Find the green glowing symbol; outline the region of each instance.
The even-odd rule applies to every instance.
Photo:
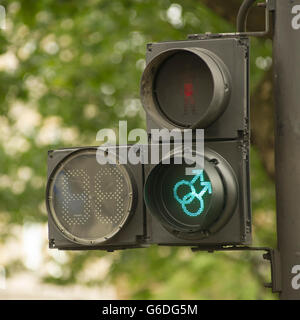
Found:
[[[197,173],[196,174],[191,181],[183,180],[176,183],[173,189],[173,194],[175,199],[180,203],[185,214],[189,216],[194,217],[198,216],[204,211],[205,207],[203,197],[208,191],[208,194],[212,194],[212,187],[210,182],[204,180],[204,174],[203,170],[198,170],[193,173]],[[186,206],[192,203],[194,199],[198,200],[200,205],[197,212],[192,212],[188,210]],[[178,189],[183,186],[187,186],[192,190],[181,198],[178,195]],[[200,185],[203,187],[199,193],[196,192],[195,184],[198,179],[200,179]]]

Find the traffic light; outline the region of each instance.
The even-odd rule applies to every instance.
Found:
[[[51,248],[79,250],[101,249],[108,250],[145,247],[153,244],[175,246],[218,247],[228,245],[249,244],[251,240],[251,222],[249,168],[249,43],[247,38],[206,35],[201,39],[151,44],[147,45],[147,64],[141,80],[141,100],[147,116],[147,133],[150,143],[144,146],[90,147],[55,150],[48,152],[48,178],[46,200],[49,217],[49,244]],[[141,163],[122,162],[124,151],[131,153],[132,149],[140,151]],[[162,149],[170,150],[165,154],[159,151],[157,163],[149,162],[155,145]],[[199,142],[198,129],[204,129],[204,152],[200,153],[197,147]],[[189,143],[190,159],[183,158],[183,152],[187,149],[184,144],[179,147],[180,142]],[[191,161],[196,154],[201,160],[202,166],[198,167]],[[192,134],[186,139],[181,139],[189,129]],[[167,136],[162,134],[167,128],[171,133]]]
[[[187,164],[174,164],[176,157],[176,146],[170,156],[170,164],[146,165],[144,196],[150,243],[164,245],[192,245],[202,247],[217,247],[227,245],[251,244],[251,234],[250,185],[249,178],[249,46],[248,39],[239,37],[229,38],[208,36],[203,39],[152,44],[147,47],[147,65],[141,80],[141,99],[147,114],[147,127],[149,136],[155,130],[164,128],[181,130],[183,132],[187,129],[204,129],[204,165],[202,170],[195,170],[193,175],[186,175]],[[197,135],[191,137],[194,153],[196,150]],[[165,143],[164,137],[156,142]]]
[[[248,193],[249,189],[248,178],[248,160],[245,159],[239,142],[233,141],[211,141],[205,143],[204,158],[204,170],[195,170],[193,175],[186,175],[187,164],[175,164],[176,152],[171,155],[170,165],[162,164],[146,166],[145,171],[146,177],[144,191],[144,198],[147,212],[150,243],[164,245],[191,245],[203,247],[233,245],[250,243],[251,229],[251,222]]]
[[[143,187],[143,170],[142,165],[120,164],[118,160],[120,151],[127,146],[123,147],[113,148],[113,154],[108,147],[106,158],[115,153],[116,164],[102,164],[99,158],[104,156],[97,147],[65,149],[49,151],[48,158],[48,179],[46,195],[46,203],[49,216],[49,248],[80,250],[96,249],[114,250],[118,249],[140,247],[144,234],[144,206],[141,194]]]
[[[147,115],[147,128],[149,132],[156,128],[180,129],[193,128],[205,129],[205,139],[240,139],[242,135],[247,141],[249,137],[249,42],[247,38],[237,37],[232,38],[224,37],[212,37],[207,36],[202,40],[191,40],[148,44],[146,57],[147,65],[141,80],[141,99]]]

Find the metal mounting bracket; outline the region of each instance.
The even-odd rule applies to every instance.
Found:
[[[188,39],[191,40],[202,40],[211,38],[232,37],[246,37],[250,36],[259,37],[264,37],[268,35],[270,31],[270,12],[274,12],[276,9],[276,1],[274,0],[266,0],[266,1],[262,3],[258,3],[257,6],[266,8],[265,9],[265,31],[245,32],[221,33],[216,33],[216,34],[209,32],[207,32],[203,34],[192,34],[188,35]]]
[[[201,251],[206,251],[212,253],[215,251],[266,251],[263,255],[263,259],[270,261],[271,273],[271,283],[266,283],[264,287],[271,288],[273,293],[279,293],[282,291],[281,282],[280,263],[279,254],[279,250],[266,247],[260,247],[238,246],[225,246],[223,247],[194,247],[190,249],[194,252]]]

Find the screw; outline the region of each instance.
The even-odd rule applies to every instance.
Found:
[[[218,165],[219,163],[220,162],[216,159],[212,159],[210,160],[209,161],[209,162],[215,164],[213,165]]]
[[[272,259],[271,258],[270,254],[268,251],[267,253],[263,254],[263,259],[268,260]]]

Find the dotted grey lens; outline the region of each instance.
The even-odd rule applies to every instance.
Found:
[[[112,164],[101,165],[96,161],[96,150],[83,150],[74,153],[62,161],[52,175],[48,198],[50,211],[52,216],[58,227],[70,240],[80,242],[84,244],[94,244],[104,242],[116,234],[122,227],[128,218],[132,207],[132,186],[129,175],[124,166]]]

